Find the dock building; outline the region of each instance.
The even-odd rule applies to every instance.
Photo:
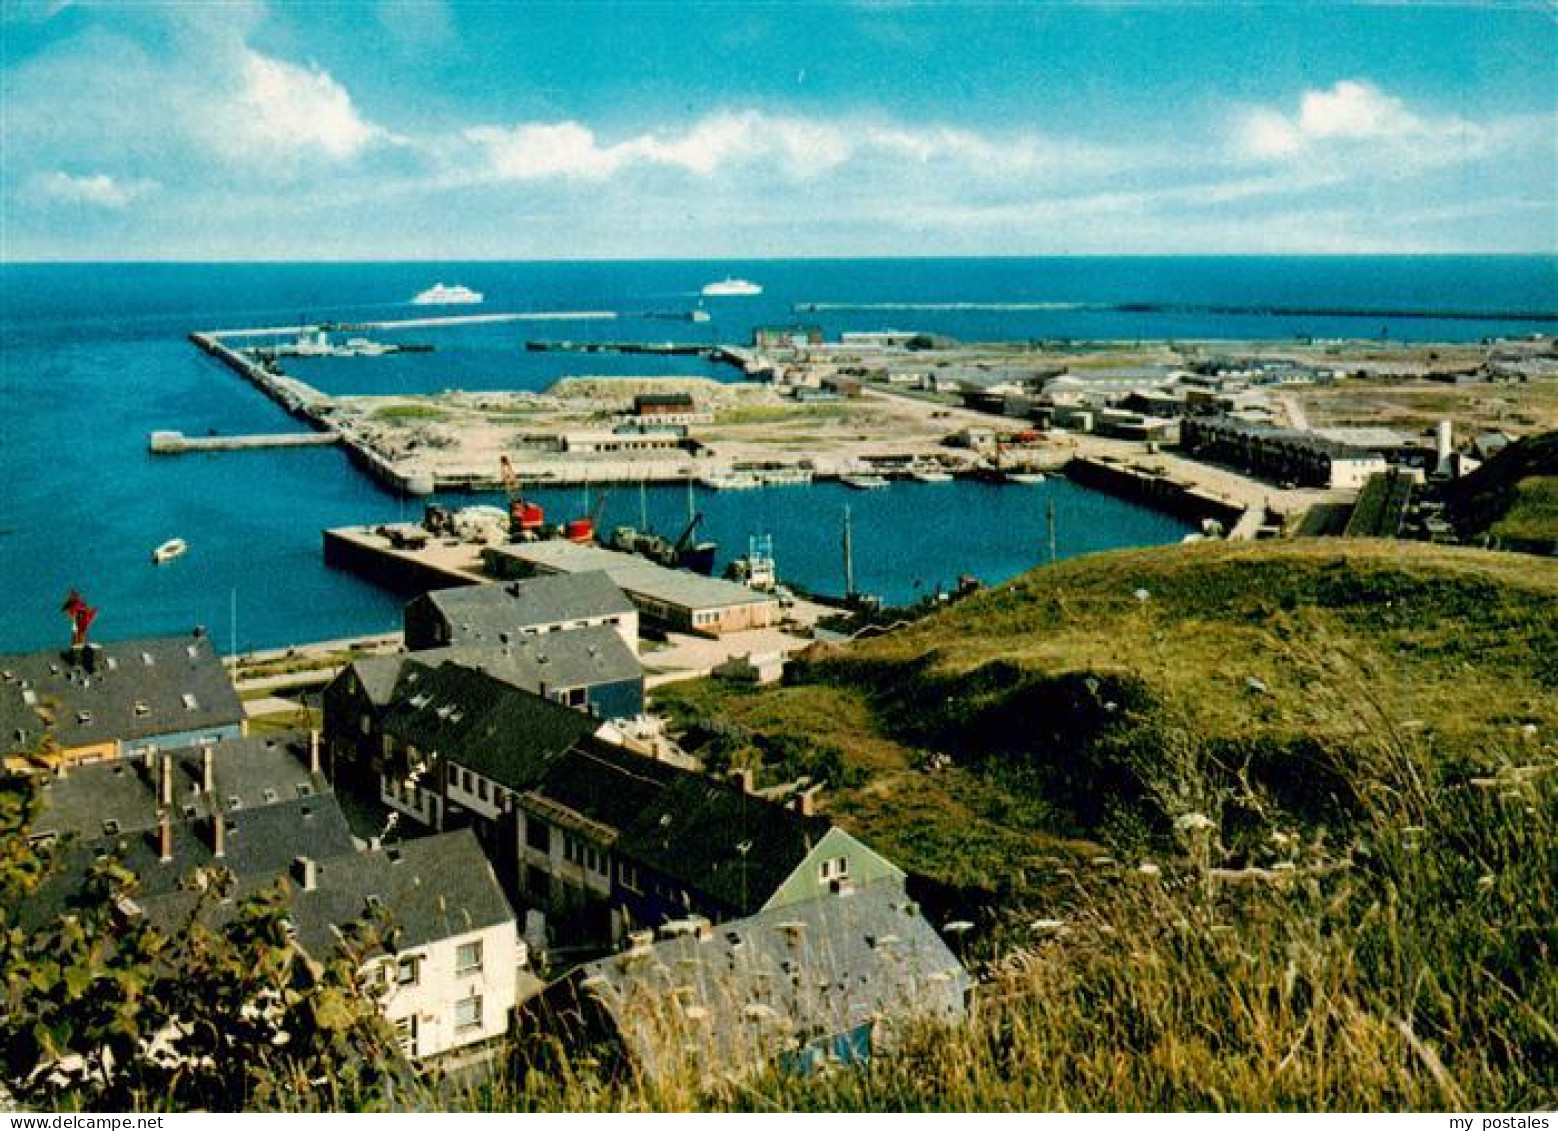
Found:
[[[556,574],[503,584],[433,590],[408,603],[403,614],[407,649],[417,650],[454,645],[506,646],[524,636],[547,635],[581,628],[606,626],[614,629],[630,651],[638,646],[639,610],[604,571],[585,571],[569,574]]]
[[[781,619],[778,599],[742,585],[660,566],[639,556],[558,540],[490,547],[482,551],[488,573],[501,578],[527,578],[602,571],[629,597],[645,619],[664,629],[713,636],[772,626]]]
[[[1191,417],[1182,422],[1181,445],[1192,455],[1224,462],[1285,482],[1329,488],[1361,488],[1371,476],[1385,472],[1390,464],[1378,451],[1342,443],[1316,433],[1221,417]]]

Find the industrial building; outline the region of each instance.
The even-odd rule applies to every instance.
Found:
[[[664,629],[713,636],[772,626],[780,620],[780,603],[774,597],[734,583],[661,566],[639,556],[557,540],[485,548],[482,555],[489,573],[501,578],[526,578],[600,571],[608,575],[640,611],[643,617]]]
[[[639,615],[636,607],[606,573],[587,571],[565,575],[554,575],[496,585],[458,587],[431,591],[408,603],[403,614],[406,648],[418,650],[454,645],[502,646],[528,635],[542,635],[589,627],[607,626],[616,630],[629,650],[637,648]]]
[[[1181,444],[1191,455],[1231,464],[1279,481],[1329,488],[1361,488],[1372,475],[1385,472],[1390,465],[1381,453],[1331,440],[1316,433],[1236,420],[1226,417],[1187,417],[1182,423]]]

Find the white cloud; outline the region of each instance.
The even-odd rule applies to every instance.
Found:
[[[682,126],[636,134],[615,142],[603,142],[589,126],[576,121],[522,123],[511,127],[485,125],[466,129],[461,136],[478,150],[474,174],[467,154],[455,159],[466,179],[533,180],[559,179],[602,180],[634,168],[659,167],[706,178],[731,170],[764,166],[793,181],[814,180],[849,164],[890,169],[941,164],[959,176],[978,179],[1016,175],[1043,176],[1089,176],[1155,163],[1160,157],[1146,150],[1133,152],[1027,134],[994,135],[946,125],[913,126],[879,119],[824,119],[747,109],[719,111]]]
[[[462,136],[482,150],[487,162],[486,173],[502,179],[533,180],[552,178],[600,180],[632,166],[659,166],[706,178],[732,165],[771,163],[791,177],[804,178],[822,173],[848,160],[853,149],[847,137],[835,126],[803,118],[774,116],[751,110],[711,114],[678,131],[648,132],[611,144],[602,143],[592,129],[580,122],[527,123],[512,127],[480,126],[467,129]]]
[[[60,171],[35,174],[24,185],[23,196],[34,203],[83,207],[111,210],[122,210],[157,187],[154,182],[144,180],[122,181],[106,173],[75,175]]]
[[[1485,155],[1492,138],[1487,130],[1459,118],[1432,118],[1415,113],[1401,100],[1362,80],[1343,80],[1324,90],[1308,90],[1302,95],[1296,113],[1290,114],[1266,106],[1247,111],[1240,125],[1238,143],[1245,155],[1262,160],[1284,160],[1326,152],[1343,146],[1365,145],[1388,151],[1393,158],[1417,159],[1413,163],[1442,164]]]
[[[212,119],[217,129],[231,132],[218,143],[225,149],[235,144],[255,148],[261,158],[279,153],[317,152],[334,159],[350,159],[372,143],[387,136],[383,129],[366,121],[358,112],[348,92],[328,73],[316,67],[302,67],[246,49],[242,63],[242,87],[226,106],[218,106]]]

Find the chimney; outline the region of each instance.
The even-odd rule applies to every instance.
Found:
[[[213,857],[220,859],[225,857],[226,818],[219,809],[214,806],[211,818],[211,849]]]
[[[808,787],[797,794],[791,804],[794,811],[800,815],[806,817],[814,816],[816,811],[816,796],[823,787],[823,783],[818,783]]]
[[[209,744],[202,747],[202,791],[208,794],[214,792],[214,758],[213,749]]]
[[[158,801],[159,807],[168,808],[173,805],[173,781],[171,756],[165,752],[161,754],[159,765],[159,778]]]
[[[317,861],[307,856],[300,856],[294,858],[292,864],[292,877],[295,884],[303,891],[314,891],[317,887],[317,874],[318,866]]]
[[[313,775],[318,775],[320,771],[320,731],[311,727],[309,737],[309,772]]]
[[[172,822],[168,813],[165,809],[159,816],[158,827],[158,842],[159,860],[163,863],[171,862],[173,858],[173,843]]]

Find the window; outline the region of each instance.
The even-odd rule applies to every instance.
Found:
[[[534,850],[543,853],[550,853],[550,842],[549,827],[533,817],[526,817],[526,846]]]
[[[393,1021],[397,1043],[401,1049],[409,1055],[415,1055],[417,1031],[417,1016],[413,1014]]]
[[[824,882],[845,877],[848,873],[848,857],[841,856],[822,861],[819,868],[820,877]]]
[[[400,985],[409,986],[418,984],[421,959],[420,955],[403,957],[399,961],[397,973],[397,981]]]
[[[456,952],[456,975],[466,975],[480,972],[482,965],[482,944],[480,940],[458,944]]]
[[[583,707],[587,701],[587,691],[583,688],[575,688],[566,692],[565,699],[565,704],[570,707],[575,708]]]
[[[481,1024],[482,999],[480,995],[473,995],[455,1002],[455,1027],[457,1032],[467,1031],[479,1028]]]

